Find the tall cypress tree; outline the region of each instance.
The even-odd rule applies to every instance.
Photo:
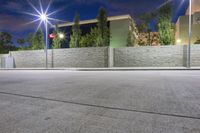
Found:
[[[17,41],[18,45],[19,44],[21,48],[26,47],[24,46],[25,42],[25,39],[21,38],[17,39]]]
[[[26,41],[29,45],[29,49],[30,47],[31,49],[34,42],[34,34],[33,33],[29,33],[27,38]]]
[[[132,37],[131,31],[129,29],[127,39],[127,45],[128,47],[133,46]]]
[[[98,22],[97,27],[98,25],[98,30],[99,34],[97,38],[98,47],[99,46],[109,46],[109,29],[107,23],[107,17],[106,10],[104,8],[100,8],[99,11],[99,13],[97,17]]]
[[[74,24],[72,28],[72,32],[70,36],[70,48],[74,48],[79,47],[79,44],[81,36],[81,32],[79,23],[80,21],[80,17],[78,13],[76,13],[74,20]]]
[[[44,36],[41,29],[39,29],[36,33],[33,39],[32,49],[35,50],[39,49],[43,49],[44,47]]]
[[[59,31],[57,23],[54,30],[54,32],[53,32],[56,37],[54,38],[53,39],[53,46],[51,47],[56,48],[61,48],[61,38],[59,36]]]
[[[158,20],[158,28],[159,36],[160,44],[163,45],[169,45],[174,43],[174,31],[175,33],[173,26],[172,22],[171,24],[172,12],[172,7],[170,3],[168,4],[167,4],[160,9],[158,15],[159,13]]]

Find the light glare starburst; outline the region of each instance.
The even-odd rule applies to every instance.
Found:
[[[40,19],[43,21],[47,21],[48,19],[46,15],[47,14],[41,14]]]
[[[44,23],[45,27],[45,31],[46,35],[45,40],[45,46],[44,46],[46,61],[45,60],[46,68],[48,68],[48,25],[52,25],[50,26],[53,27],[52,23],[48,20],[59,21],[60,21],[60,20],[52,18],[50,16],[55,13],[59,11],[53,11],[55,12],[48,13],[49,8],[51,4],[51,0],[50,1],[48,4],[47,8],[45,9],[47,10],[44,10],[42,4],[41,0],[39,0],[40,10],[39,10],[28,0],[27,0],[30,6],[35,10],[36,14],[32,13],[26,12],[25,13],[30,15],[36,17],[36,19],[26,24],[36,23],[34,22],[40,21],[36,31],[38,31],[38,30],[41,26],[42,23]]]
[[[41,0],[39,0],[39,5],[40,9],[38,9],[33,5],[34,4],[29,1],[31,0],[27,0],[27,1],[32,8],[34,9],[35,13],[26,12],[22,12],[29,15],[30,15],[34,17],[36,17],[36,19],[34,19],[34,20],[27,23],[25,24],[30,24],[34,23],[39,22],[39,24],[36,30],[37,31],[41,26],[43,22],[49,24],[52,28],[53,26],[53,25],[50,21],[50,20],[58,22],[58,21],[65,22],[67,21],[58,20],[60,19],[51,18],[50,16],[58,12],[59,11],[61,10],[57,10],[49,13],[49,9],[51,5],[52,1],[53,0],[50,0],[50,1],[47,6],[45,10],[44,9],[42,5],[42,4]]]

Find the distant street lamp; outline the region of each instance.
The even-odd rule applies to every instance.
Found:
[[[64,39],[64,34],[63,33],[59,33],[59,37],[60,39]]]
[[[45,39],[46,40],[45,43],[45,55],[46,59],[45,64],[46,68],[48,68],[48,16],[44,13],[43,12],[40,16],[40,19],[43,23],[44,21],[45,26],[45,30],[46,34]]]
[[[188,42],[187,57],[187,67],[190,68],[191,66],[191,42],[192,28],[192,0],[189,0],[189,27],[188,38]]]
[[[177,39],[176,43],[177,41],[177,44],[179,44],[183,41],[181,39]]]

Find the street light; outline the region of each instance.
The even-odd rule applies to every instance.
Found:
[[[190,68],[191,66],[191,42],[192,28],[192,0],[189,0],[189,27],[188,38],[188,42],[187,57],[187,67]]]
[[[59,37],[60,39],[64,39],[64,34],[63,33],[59,33]]]
[[[177,39],[176,43],[177,41],[177,44],[179,44],[183,41],[181,39]]]
[[[45,58],[46,56],[45,65],[47,69],[48,67],[48,17],[45,13],[41,13],[43,14],[40,14],[40,18],[41,22],[44,22],[45,26],[45,30],[46,34],[45,39]]]
[[[46,14],[42,14],[41,13],[40,18],[42,21],[46,21],[47,19],[47,18]]]
[[[42,23],[44,23],[46,35],[45,38],[46,43],[45,41],[45,48],[44,46],[45,51],[46,61],[45,66],[46,64],[46,68],[48,68],[48,26],[49,24],[52,28],[53,27],[52,22],[51,24],[50,20],[58,22],[56,21],[63,21],[58,19],[52,18],[50,16],[58,12],[60,10],[58,10],[48,13],[48,11],[52,1],[50,0],[45,11],[42,6],[41,0],[39,0],[40,10],[37,9],[30,1],[31,0],[27,0],[27,1],[31,7],[35,10],[36,13],[24,12],[26,14],[30,15],[34,17],[36,17],[38,18],[26,24],[36,23],[34,22],[40,21],[39,26],[38,24],[37,30],[39,29]],[[64,39],[64,34],[63,37]]]

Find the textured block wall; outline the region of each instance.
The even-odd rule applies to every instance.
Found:
[[[53,50],[52,55],[53,53],[53,66],[56,67],[84,67],[88,68],[101,67],[107,67],[108,65],[108,48],[104,48],[106,47],[102,48],[79,48],[67,49],[63,49]]]
[[[177,46],[168,46],[142,47],[132,48],[134,47],[120,48],[115,48],[114,51],[114,66],[117,67],[181,67],[186,66],[187,56],[187,46],[179,45],[175,45]],[[194,66],[200,66],[200,45],[192,45],[191,50],[191,65]]]
[[[108,65],[108,48],[104,47],[102,48],[84,48],[64,49],[60,49],[48,50],[48,66],[49,68],[54,67],[60,68],[65,67],[86,67],[90,68],[95,67],[107,67]],[[33,51],[17,51],[11,52],[11,55],[14,57],[15,65],[16,68],[41,68],[45,67],[45,54],[44,50],[35,50]]]
[[[191,66],[198,67],[196,66],[200,67],[200,45],[192,45],[191,50]]]
[[[187,58],[187,46],[179,45],[174,46],[156,46],[150,47],[152,46],[138,47],[131,47],[117,48],[109,49],[105,47],[101,48],[82,48],[64,49],[60,49],[48,50],[48,68],[60,68],[75,67],[90,68],[99,67],[101,68],[110,66],[119,67],[181,67],[186,66]],[[45,55],[44,50],[35,50],[33,51],[18,51],[10,52],[14,59],[16,68],[45,68]],[[191,66],[198,67],[200,66],[200,45],[191,45]],[[7,55],[0,55],[2,57]],[[1,62],[0,60],[0,64],[2,64]]]
[[[44,50],[31,50],[29,51],[18,51],[10,52],[13,57],[14,57],[14,66],[17,68],[43,68],[45,65],[45,55]]]
[[[8,54],[0,54],[0,67],[1,69],[3,65],[2,58],[8,56]]]

